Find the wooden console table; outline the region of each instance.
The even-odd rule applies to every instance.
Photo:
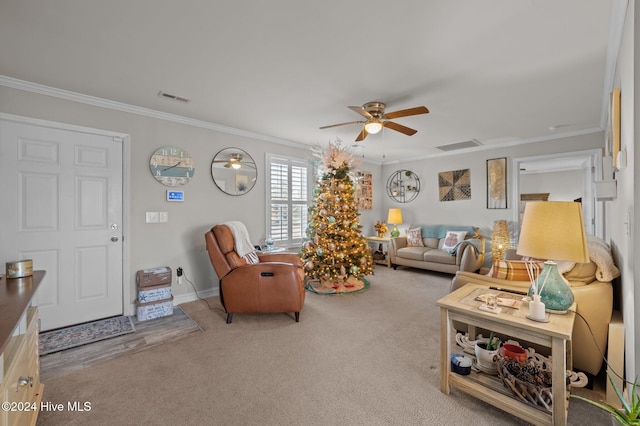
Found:
[[[38,313],[37,306],[32,306],[32,300],[45,274],[45,271],[34,271],[33,276],[14,279],[0,278],[0,400],[3,404],[0,414],[0,426],[11,425],[35,425],[40,406],[43,388],[39,378],[38,328]]]
[[[374,260],[374,263],[383,264],[390,268],[391,264],[390,258],[388,254],[388,245],[390,241],[390,238],[373,236],[368,236],[370,237],[366,237],[367,243],[371,244],[371,243],[375,244],[379,246],[386,245],[386,247],[382,249],[385,256],[385,259]]]
[[[567,425],[568,393],[566,385],[566,370],[571,368],[571,342],[575,313],[570,311],[563,315],[551,315],[547,323],[538,322],[527,319],[528,307],[525,303],[519,310],[503,309],[502,313],[497,314],[483,311],[473,304],[467,303],[470,295],[478,289],[485,289],[485,293],[500,293],[478,284],[467,284],[439,300],[436,304],[441,308],[440,387],[442,392],[449,395],[450,385],[534,424]],[[469,335],[475,337],[475,327],[479,327],[512,337],[516,340],[522,340],[550,348],[554,366],[552,373],[552,393],[553,397],[552,414],[541,408],[523,402],[513,396],[498,377],[473,372],[469,375],[460,375],[452,372],[450,362],[451,350],[454,345],[452,321],[459,321],[469,325]]]

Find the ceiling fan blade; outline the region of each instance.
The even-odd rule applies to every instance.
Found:
[[[374,117],[370,114],[370,113],[363,109],[363,107],[359,106],[349,106],[347,107],[354,111],[366,118],[369,119]]]
[[[357,142],[359,142],[363,140],[367,137],[368,133],[364,128],[364,126],[362,130],[356,139],[354,140]]]
[[[384,123],[384,127],[386,127],[404,134],[410,136],[418,132],[417,131],[408,127],[389,121],[385,121]]]
[[[361,121],[350,121],[352,122],[347,122],[338,124],[330,125],[319,127],[319,129],[323,129],[335,127],[340,126],[353,124],[358,123],[364,123]]]
[[[396,111],[387,113],[384,114],[386,118],[391,119],[408,116],[423,114],[429,113],[429,110],[424,106],[419,106],[421,107],[416,107],[403,110]]]

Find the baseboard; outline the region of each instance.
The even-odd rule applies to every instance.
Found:
[[[176,295],[174,295],[174,306],[177,305],[197,300],[200,298],[207,298],[212,297],[219,296],[219,288],[214,288],[216,289],[211,289],[199,291],[197,295],[194,291],[187,293]]]

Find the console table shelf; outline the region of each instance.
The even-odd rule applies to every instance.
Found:
[[[440,388],[443,393],[449,394],[451,385],[456,388],[536,425],[566,425],[568,405],[568,390],[566,384],[566,370],[571,368],[571,342],[575,313],[570,310],[566,315],[551,315],[549,323],[534,322],[525,318],[528,311],[526,304],[520,309],[514,310],[505,309],[502,313],[496,314],[483,311],[468,300],[473,300],[475,292],[480,291],[487,293],[500,293],[484,286],[476,284],[468,284],[439,300],[436,304],[441,308]],[[453,338],[453,321],[469,324],[469,335],[476,336],[475,328],[478,327],[511,337],[517,340],[527,341],[550,349],[556,368],[552,372],[552,383],[553,404],[551,413],[540,407],[528,404],[515,397],[503,384],[499,378],[480,373],[474,373],[464,376],[451,371],[450,358],[455,342]]]

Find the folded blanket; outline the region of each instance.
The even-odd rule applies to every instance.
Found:
[[[248,231],[244,223],[237,221],[229,221],[222,224],[229,228],[234,238],[234,249],[238,255],[246,260],[249,264],[260,263],[254,247],[250,241]]]
[[[475,227],[471,226],[447,225],[426,225],[421,227],[421,234],[422,238],[439,238],[437,239],[445,238],[448,231],[465,231],[469,237],[476,233]]]
[[[620,276],[620,271],[614,264],[609,245],[605,241],[598,237],[591,235],[587,235],[587,246],[590,260],[596,264],[596,280],[603,282],[609,282]],[[576,264],[572,262],[558,262],[558,271],[563,274],[572,270]]]
[[[469,244],[472,248],[474,252],[474,253],[477,257],[482,250],[482,241],[479,239],[473,238],[469,238],[471,239],[466,239],[457,243],[452,249],[448,250],[447,250],[452,256],[456,254],[459,247],[464,244]]]

